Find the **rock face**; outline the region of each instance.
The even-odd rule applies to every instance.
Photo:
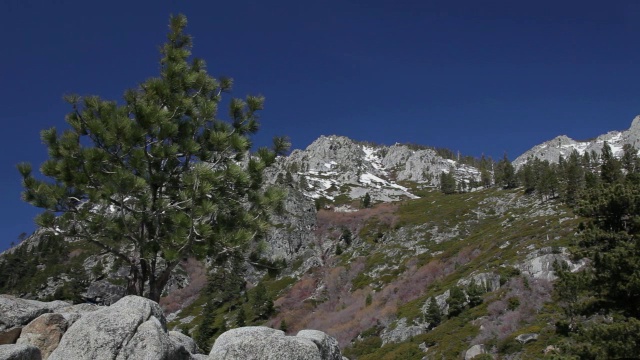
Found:
[[[397,321],[395,328],[391,329],[385,329],[380,336],[382,340],[382,344],[384,345],[388,343],[397,343],[405,341],[415,336],[422,334],[426,332],[425,326],[407,325],[407,318],[402,318]]]
[[[62,315],[53,313],[47,313],[38,317],[23,328],[20,337],[17,341],[17,344],[32,345],[39,348],[43,359],[47,359],[51,353],[58,347],[60,340],[67,329],[68,323],[66,319]]]
[[[263,256],[271,261],[282,260],[291,261],[307,249],[312,242],[314,237],[313,232],[316,222],[316,209],[313,201],[304,196],[300,192],[290,188],[284,201],[284,212],[281,214],[272,214],[271,221],[276,225],[269,230],[266,236],[266,248],[264,249]]]
[[[623,146],[629,144],[637,148],[640,147],[640,115],[634,118],[629,129],[624,131],[612,131],[606,134],[600,135],[596,139],[588,141],[576,141],[564,135],[559,136],[553,139],[536,146],[527,151],[514,160],[513,164],[516,169],[520,167],[530,159],[535,158],[542,160],[546,160],[552,163],[558,163],[560,155],[566,159],[574,149],[581,155],[586,152],[590,153],[593,151],[599,154],[605,141],[610,145],[614,156],[621,157]]]
[[[321,331],[315,330],[300,330],[296,336],[301,338],[305,338],[310,340],[314,342],[320,351],[321,359],[326,360],[342,360],[342,356],[336,339],[332,337]]]
[[[14,343],[20,335],[22,328],[34,319],[43,314],[51,312],[56,309],[70,305],[62,301],[56,301],[47,303],[38,301],[21,299],[8,295],[0,295],[0,344],[9,344]]]
[[[486,352],[484,345],[480,344],[477,344],[468,349],[465,353],[464,359],[466,360],[470,360],[481,354],[485,354]]]
[[[111,306],[86,314],[76,321],[67,331],[62,338],[58,347],[54,350],[49,359],[59,360],[70,359],[166,359],[189,359],[190,355],[183,345],[177,346],[170,339],[166,329],[166,320],[158,304],[150,300],[134,296],[126,296]]]
[[[342,136],[321,136],[304,150],[294,150],[289,157],[280,157],[276,164],[267,170],[265,177],[271,184],[283,181],[303,192],[306,196],[317,199],[324,198],[331,200],[338,198],[360,199],[368,193],[373,201],[391,201],[416,197],[406,188],[396,182],[409,180],[428,186],[438,186],[441,172],[454,171],[454,175],[458,181],[468,182],[479,179],[480,173],[477,169],[440,156],[433,149],[419,148],[398,144],[391,146],[376,145],[358,142]]]
[[[124,287],[115,285],[106,280],[100,280],[91,283],[84,294],[83,293],[83,298],[87,301],[94,303],[105,305],[110,305],[116,302],[125,296],[126,290]]]
[[[42,359],[40,351],[37,347],[31,345],[19,344],[8,344],[4,345],[0,345],[0,359],[5,360],[40,360]]]
[[[274,360],[338,360],[342,359],[336,340],[319,331],[302,331],[296,336],[285,336],[284,332],[265,327],[245,327],[226,331],[216,340],[209,355],[210,360],[251,360],[255,359]]]

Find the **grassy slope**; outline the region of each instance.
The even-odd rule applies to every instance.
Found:
[[[410,322],[423,316],[420,309],[429,297],[439,295],[456,284],[458,280],[478,272],[491,272],[501,274],[506,284],[508,277],[514,275],[510,267],[522,261],[535,248],[567,246],[573,242],[575,229],[579,220],[569,210],[552,202],[540,204],[535,199],[523,197],[519,190],[507,191],[491,189],[470,193],[446,196],[436,191],[422,191],[420,199],[403,201],[400,205],[387,208],[394,214],[372,215],[364,219],[352,214],[354,224],[335,222],[335,228],[350,226],[356,236],[353,244],[340,255],[333,255],[323,267],[310,270],[299,279],[268,277],[263,279],[278,307],[278,313],[264,324],[275,327],[285,318],[291,332],[310,327],[323,330],[336,337],[352,359],[420,359],[426,354],[417,347],[422,343],[430,347],[427,353],[430,358],[459,358],[479,332],[479,324],[473,320],[487,316],[492,302],[506,301],[505,296],[514,293],[509,287],[484,295],[484,303],[442,323],[431,331],[398,344],[388,344],[382,347],[379,336],[381,325],[394,326],[393,319],[406,318]],[[543,349],[554,342],[553,319],[558,309],[549,303],[531,315],[519,320],[515,328],[485,341],[486,345],[504,353],[520,352],[523,358],[539,358]],[[228,304],[219,309],[218,319],[232,322],[239,305],[247,303],[240,299],[238,305]],[[539,340],[523,346],[514,340],[516,335],[528,332],[540,333]],[[180,314],[180,318],[189,315],[197,316],[191,324],[196,326],[202,303],[197,301]],[[338,242],[340,228],[322,233],[331,241]],[[440,242],[442,233],[451,233],[451,229],[456,229],[452,237]],[[320,294],[311,292],[321,285],[324,289]],[[248,322],[256,325],[262,321]],[[352,342],[359,334],[360,340]],[[550,210],[541,213],[541,208]]]

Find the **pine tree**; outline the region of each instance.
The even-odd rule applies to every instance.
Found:
[[[458,315],[465,310],[466,304],[466,297],[462,289],[458,286],[454,286],[454,287],[450,289],[450,295],[446,302],[449,306],[449,317],[453,317]]]
[[[52,181],[40,180],[32,175],[31,166],[25,162],[18,165],[24,184],[23,200],[46,210],[36,218],[37,224],[46,229],[54,229],[66,236],[87,241],[112,254],[129,266],[127,292],[158,301],[172,271],[181,260],[188,256],[227,256],[232,253],[242,253],[254,238],[267,228],[267,210],[278,208],[284,194],[276,188],[262,190],[263,170],[289,146],[285,138],[275,138],[273,151],[262,147],[255,155],[247,156],[251,146],[250,137],[258,131],[258,113],[263,107],[263,96],[249,96],[244,100],[230,99],[229,123],[215,116],[223,95],[231,89],[232,79],[213,79],[206,73],[204,60],[190,59],[192,38],[185,34],[186,17],[179,15],[171,18],[168,40],[161,49],[160,76],[146,81],[137,88],[125,92],[123,105],[94,96],[67,96],[72,109],[65,119],[71,128],[60,134],[53,128],[42,131],[42,139],[48,148],[49,158],[41,167],[41,172]]]
[[[618,182],[622,179],[621,165],[619,160],[615,158],[609,144],[605,141],[602,148],[601,157],[601,165],[600,172],[601,178],[604,183],[611,184]]]
[[[637,182],[640,175],[640,158],[638,155],[638,150],[629,144],[624,144],[623,149],[623,155],[621,160],[621,164],[626,173],[626,180],[633,182]]]
[[[517,178],[515,173],[515,169],[509,160],[506,153],[505,153],[502,160],[499,161],[496,165],[495,175],[495,179],[496,185],[502,186],[505,189],[511,189],[517,187]]]
[[[439,306],[436,301],[434,297],[431,297],[428,304],[427,311],[425,315],[425,322],[429,323],[429,328],[433,328],[437,326],[441,323],[442,319],[442,314]]]
[[[453,175],[453,169],[451,169],[447,172],[442,172],[440,176],[440,190],[445,194],[451,194],[455,193],[456,189],[456,183],[455,179]]]
[[[369,193],[367,192],[364,196],[362,200],[362,206],[363,208],[367,208],[371,207],[371,197]]]
[[[483,300],[482,295],[485,291],[484,291],[483,287],[479,286],[473,279],[466,289],[466,293],[468,297],[468,302],[470,307],[474,307],[482,304]]]
[[[640,234],[640,180],[631,178],[621,182],[610,152],[603,148],[601,175],[602,181],[600,185],[587,190],[580,202],[578,213],[588,219],[586,226],[582,226],[581,255],[589,257],[591,261],[583,271],[572,273],[565,267],[557,266],[559,279],[556,285],[557,297],[563,301],[567,318],[558,322],[559,332],[568,335],[565,352],[584,358],[592,359],[617,358],[635,358],[640,351],[640,344],[637,340],[640,329],[640,248],[637,241]],[[577,317],[593,319],[586,323],[574,321]]]
[[[529,194],[533,193],[536,189],[537,178],[533,168],[532,160],[531,159],[521,167],[518,172],[518,176],[524,188],[525,194]]]
[[[273,313],[274,309],[274,304],[268,293],[264,283],[259,282],[255,289],[252,306],[253,307],[254,315],[259,319],[264,319]]]
[[[562,188],[563,200],[570,205],[576,205],[585,186],[585,177],[584,170],[581,165],[579,155],[575,149],[570,155],[566,163],[564,170],[563,189]]]
[[[246,325],[246,314],[243,306],[241,304],[240,307],[236,316],[236,326],[238,327],[242,327]]]
[[[480,181],[482,185],[486,188],[490,187],[492,184],[492,176],[490,171],[492,162],[491,158],[487,159],[483,154],[480,160],[479,167],[481,175],[481,179]]]

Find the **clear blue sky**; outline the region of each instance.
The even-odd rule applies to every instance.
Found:
[[[25,160],[37,166],[46,158],[46,150],[40,143],[39,130],[53,126],[65,128],[64,117],[69,108],[62,100],[63,93],[94,94],[110,99],[120,99],[123,91],[158,73],[158,48],[166,36],[169,13],[184,13],[190,21],[188,32],[194,36],[194,54],[206,60],[211,74],[234,77],[236,97],[259,92],[268,98],[262,115],[263,129],[255,142],[263,144],[274,134],[290,135],[295,148],[304,148],[320,135],[337,134],[380,143],[411,142],[460,150],[463,154],[500,156],[506,151],[511,159],[537,144],[562,133],[577,139],[589,138],[611,130],[624,130],[640,111],[640,1],[512,1],[417,1],[245,1],[201,1],[191,0],[159,1],[1,0],[0,5],[0,28],[3,38],[0,60],[0,120],[3,127],[0,155],[2,199],[0,214],[0,249],[4,249],[22,232],[33,232],[32,218],[38,210],[20,201],[20,178],[14,165]]]

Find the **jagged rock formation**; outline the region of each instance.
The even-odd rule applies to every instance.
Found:
[[[566,159],[573,150],[577,150],[579,154],[590,153],[593,151],[599,154],[605,141],[610,145],[614,156],[618,157],[622,155],[622,149],[625,144],[629,144],[637,148],[640,147],[640,114],[633,119],[629,129],[624,131],[612,131],[599,136],[593,140],[583,141],[577,141],[572,139],[565,135],[562,135],[536,146],[522,154],[513,161],[514,167],[518,168],[530,159],[537,158],[541,160],[546,160],[552,163],[557,163],[561,155]]]
[[[433,149],[416,149],[406,145],[397,144],[392,146],[385,146],[360,143],[343,136],[321,136],[304,150],[294,150],[289,157],[280,157],[278,162],[267,171],[267,177],[271,183],[292,181],[300,186],[303,193],[309,197],[333,200],[341,196],[350,199],[358,199],[369,193],[373,201],[392,201],[405,198],[416,198],[409,189],[397,182],[408,181],[419,183],[425,186],[437,186],[439,182],[439,175],[443,172],[455,171],[456,180],[467,182],[479,180],[480,172],[473,167],[461,164],[453,160],[441,158]]]

